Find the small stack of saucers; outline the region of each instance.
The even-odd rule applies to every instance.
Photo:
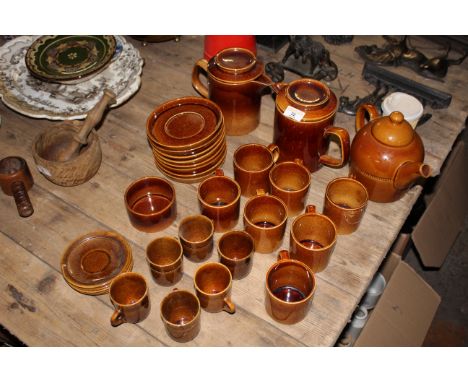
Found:
[[[169,178],[179,182],[188,183],[199,182],[212,174],[216,168],[220,167],[224,162],[227,150],[225,135],[224,119],[220,108],[210,100],[197,97],[185,97],[169,101],[157,107],[149,116],[147,122],[147,136],[153,151],[156,166]]]
[[[125,272],[131,271],[133,267],[133,259],[130,246],[124,237],[114,232],[102,231],[88,233],[78,238],[70,244],[63,255],[61,262],[62,273],[65,280],[74,290],[87,295],[98,295],[108,293],[111,281],[118,275]]]

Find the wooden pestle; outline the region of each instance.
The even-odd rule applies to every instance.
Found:
[[[70,141],[64,145],[57,154],[55,160],[59,162],[64,162],[74,158],[78,155],[82,146],[87,144],[88,136],[91,131],[102,118],[107,106],[115,102],[115,95],[110,89],[105,89],[103,96],[100,100],[89,112],[79,131],[70,137]]]

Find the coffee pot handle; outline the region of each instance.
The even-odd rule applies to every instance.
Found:
[[[205,76],[207,77],[208,73],[208,61],[205,59],[201,59],[199,60],[198,60],[193,68],[192,75],[192,85],[197,92],[202,96],[206,98],[209,98],[209,94],[208,89],[200,80],[200,76],[201,72]]]
[[[349,158],[350,146],[350,139],[348,131],[342,128],[332,126],[326,129],[323,134],[324,138],[328,137],[329,135],[333,135],[337,137],[340,143],[341,158],[335,158],[329,155],[320,155],[320,163],[332,167],[340,167],[347,163]]]
[[[370,120],[372,120],[378,117],[379,117],[379,113],[377,109],[374,105],[370,104],[363,104],[358,107],[356,114],[355,127],[357,133],[365,124],[365,113],[367,112],[369,115]]]

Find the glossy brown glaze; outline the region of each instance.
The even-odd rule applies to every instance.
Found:
[[[297,158],[302,159],[306,167],[312,172],[317,171],[322,164],[334,167],[340,167],[347,163],[349,156],[349,134],[345,129],[332,126],[337,108],[337,100],[335,94],[323,83],[310,79],[300,79],[287,84],[279,84],[272,88],[277,92],[274,122],[274,135],[273,142],[278,145],[280,152],[279,161],[292,161]],[[340,142],[341,158],[334,158],[326,154],[329,145],[328,137],[333,135]],[[304,113],[303,117],[296,120],[288,116],[288,106]]]
[[[192,215],[184,218],[179,224],[179,228],[178,233],[180,242],[182,245],[184,255],[190,260],[196,262],[204,261],[208,257],[210,256],[213,248],[213,243],[214,225],[212,220],[203,215]]]
[[[117,326],[125,322],[134,324],[144,320],[150,314],[150,300],[148,294],[148,287],[145,279],[141,274],[131,272],[121,274],[114,279],[110,286],[109,293],[110,299],[115,308],[115,310],[111,318],[111,326]]]
[[[295,159],[294,161],[288,161],[279,163],[272,168],[269,174],[269,181],[271,185],[271,194],[278,197],[286,204],[289,217],[295,216],[303,211],[304,209],[311,181],[311,176],[309,170],[303,165],[303,161],[299,159]]]
[[[192,84],[199,93],[219,105],[224,116],[227,135],[246,135],[258,126],[260,118],[261,97],[266,87],[271,81],[265,76],[263,63],[257,59],[253,53],[245,49],[239,48],[229,48],[219,52],[208,61],[204,59],[199,60],[194,66],[192,74]],[[200,81],[200,74],[207,76],[208,88]]]
[[[358,181],[354,179],[345,177],[343,178],[337,178],[331,181],[327,186],[325,194],[323,214],[329,217],[335,223],[336,229],[338,234],[349,234],[357,230],[367,207],[368,195],[366,188]]]
[[[268,176],[270,170],[279,158],[279,148],[275,145],[271,143],[268,147],[258,144],[252,143],[240,146],[235,152],[233,156],[233,161],[234,177],[240,186],[242,196],[249,197],[256,195],[257,189],[262,189],[268,192],[270,188]]]
[[[219,257],[221,263],[228,267],[232,275],[233,279],[241,279],[247,276],[251,271],[253,263],[253,257],[255,249],[253,238],[247,233],[243,231],[229,231],[222,235],[218,242],[217,249]]]
[[[160,237],[149,243],[146,250],[146,259],[150,269],[153,278],[158,284],[166,286],[176,284],[183,277],[183,257],[182,246],[177,239],[170,237]]]
[[[178,342],[184,343],[192,340],[198,335],[201,326],[200,303],[197,297],[189,291],[175,289],[162,300],[160,305],[161,317],[167,332],[171,338]]]
[[[235,306],[230,299],[232,284],[232,277],[230,271],[225,265],[218,263],[206,263],[198,268],[195,274],[194,281],[194,287],[202,308],[207,311],[213,313],[223,311],[223,310],[231,314],[235,313]]]
[[[198,197],[201,213],[209,218],[214,222],[215,232],[223,232],[233,228],[237,223],[239,217],[240,203],[240,196],[241,194],[240,187],[236,181],[228,177],[224,176],[224,172],[218,168],[213,176],[201,182],[198,188]]]
[[[288,251],[280,251],[277,262],[272,265],[267,272],[266,279],[265,308],[269,315],[278,322],[285,324],[294,324],[304,319],[309,311],[315,291],[316,284],[314,275],[311,269],[303,263],[289,258]]]
[[[251,235],[254,241],[256,251],[260,253],[270,253],[276,250],[282,242],[286,227],[287,221],[287,208],[283,201],[276,196],[268,195],[262,190],[258,190],[258,195],[251,198],[245,204],[243,216],[244,227],[245,231]]]
[[[291,226],[290,235],[290,255],[291,259],[295,259],[302,262],[311,268],[314,273],[322,272],[327,266],[336,244],[336,228],[333,222],[326,216],[315,212],[315,207],[308,205],[305,213],[296,217]]]
[[[115,277],[121,273],[131,271],[133,264],[133,260],[131,248],[127,240],[122,236],[115,232],[107,231],[94,231],[86,234],[75,239],[67,248],[62,256],[61,265],[62,274],[66,282],[74,289],[81,293],[89,295],[96,295],[108,293],[110,284]]]
[[[175,191],[171,183],[164,179],[159,177],[143,177],[131,183],[125,192],[124,198],[127,211],[131,224],[137,229],[144,232],[154,232],[162,230],[170,225],[176,217],[176,198]]]
[[[421,138],[403,118],[402,113],[394,112],[387,117],[380,117],[376,108],[368,103],[359,107],[356,116],[356,127],[357,133],[353,141],[351,148],[350,177],[357,179],[366,187],[370,200],[377,202],[392,202],[399,199],[416,181],[426,178],[432,173],[429,166],[423,163],[424,159],[424,148]],[[367,112],[371,120],[366,125],[364,117]]]

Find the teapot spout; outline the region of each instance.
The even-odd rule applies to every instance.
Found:
[[[430,166],[421,162],[407,161],[400,165],[397,170],[393,178],[393,183],[395,188],[401,190],[408,188],[415,182],[419,179],[428,178],[431,174],[432,170]]]

